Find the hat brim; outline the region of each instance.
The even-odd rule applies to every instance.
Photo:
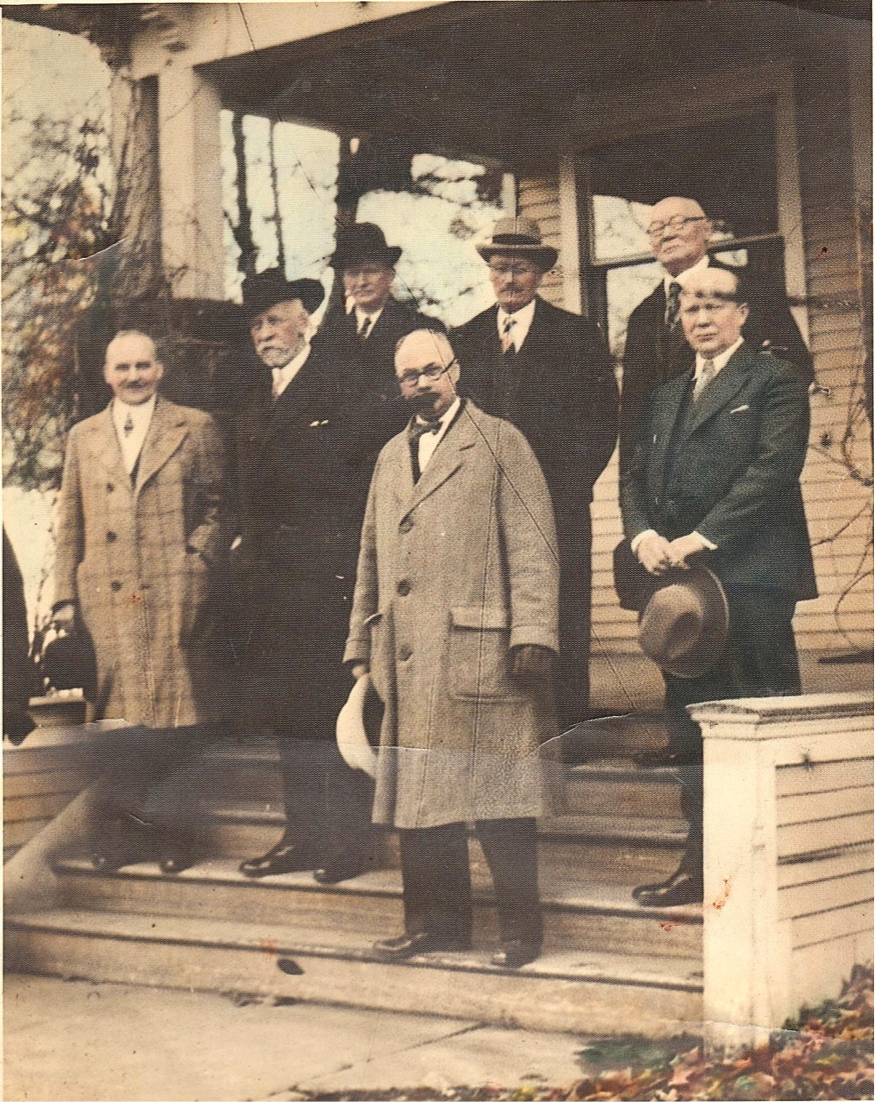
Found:
[[[673,570],[662,576],[654,577],[646,595],[639,618],[639,623],[644,617],[650,602],[657,593],[668,586],[683,583],[696,591],[703,609],[702,624],[696,647],[691,654],[673,658],[664,658],[649,652],[645,652],[665,673],[684,679],[699,677],[713,667],[724,651],[729,629],[729,607],[725,592],[717,576],[705,566],[695,565],[688,570]]]
[[[379,262],[391,268],[395,267],[402,253],[402,248],[395,246],[387,246],[385,250],[359,250],[342,253],[335,253],[329,261],[329,266],[335,269],[340,270],[365,261]]]
[[[344,761],[350,768],[362,771],[372,778],[376,776],[377,757],[368,739],[365,724],[365,708],[368,695],[372,688],[370,675],[366,674],[357,680],[353,686],[348,698],[338,716],[336,724],[336,738],[338,749]]]
[[[281,302],[299,300],[306,311],[312,315],[322,304],[325,297],[325,290],[320,281],[308,279],[304,279],[269,288],[256,288],[253,294],[243,304],[243,313],[248,325],[251,319]]]
[[[476,246],[477,252],[487,263],[494,254],[503,254],[525,258],[531,260],[546,272],[554,267],[558,259],[558,251],[551,246],[537,245],[518,245],[485,243]]]

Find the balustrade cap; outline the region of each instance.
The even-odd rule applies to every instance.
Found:
[[[873,695],[865,692],[848,693],[825,693],[786,697],[747,698],[708,702],[687,706],[690,717],[701,725],[703,738],[716,735],[719,726],[728,725],[757,726],[791,722],[848,718],[873,715]]]

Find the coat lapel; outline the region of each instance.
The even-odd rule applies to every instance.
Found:
[[[130,479],[124,467],[121,451],[112,417],[112,403],[110,403],[102,413],[93,421],[89,435],[89,449],[94,458],[105,470],[115,485],[131,490]]]
[[[140,454],[135,489],[135,495],[139,494],[143,487],[168,460],[179,447],[188,433],[188,425],[183,411],[171,403],[164,401],[159,397],[154,410],[151,423]]]
[[[748,346],[742,345],[701,395],[686,425],[685,436],[690,435],[734,398],[737,393],[747,380],[752,359]]]
[[[456,418],[437,447],[418,482],[412,488],[412,492],[406,503],[406,512],[410,512],[457,472],[463,464],[466,452],[476,444],[479,435],[466,408],[464,403]]]
[[[652,448],[650,466],[655,470],[663,470],[670,444],[672,440],[677,420],[684,406],[684,398],[691,379],[691,373],[687,371],[660,387],[651,423],[653,439],[647,443]]]

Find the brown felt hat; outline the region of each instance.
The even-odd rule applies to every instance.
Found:
[[[638,635],[640,647],[664,672],[680,678],[698,677],[712,667],[724,651],[729,630],[729,613],[727,599],[720,581],[712,571],[702,566],[694,566],[687,570],[674,570],[663,576],[653,579],[649,597],[640,615]]]

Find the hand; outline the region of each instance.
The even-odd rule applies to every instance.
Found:
[[[369,666],[364,663],[357,663],[351,667],[351,673],[356,681],[369,673]]]
[[[636,556],[640,564],[652,575],[660,576],[666,573],[672,565],[671,554],[671,545],[663,536],[653,535],[641,541],[636,550]]]
[[[513,650],[513,677],[525,691],[532,693],[540,692],[549,685],[553,670],[554,654],[550,649],[537,645],[521,645]]]
[[[76,616],[76,605],[72,602],[66,602],[55,610],[52,617],[52,622],[55,627],[61,630],[71,631],[74,625]]]
[[[692,533],[674,540],[669,544],[669,554],[672,566],[686,570],[690,568],[690,564],[687,560],[692,556],[707,549],[701,538]]]

